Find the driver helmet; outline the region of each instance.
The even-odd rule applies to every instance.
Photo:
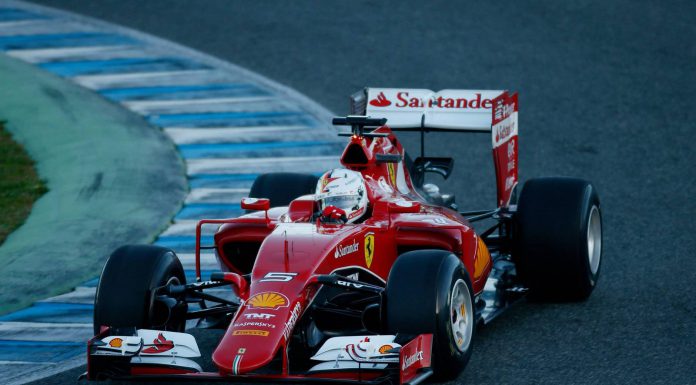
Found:
[[[316,189],[315,196],[319,203],[322,212],[329,206],[337,207],[345,212],[347,223],[353,223],[362,217],[367,212],[368,201],[366,187],[362,175],[358,172],[346,169],[341,168],[328,171],[319,179]]]

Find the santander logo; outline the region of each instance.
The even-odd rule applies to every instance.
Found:
[[[376,107],[386,107],[391,105],[392,103],[386,97],[383,92],[380,92],[375,99],[369,101],[369,104]]]
[[[410,95],[409,92],[397,92],[396,96],[397,100],[395,107],[418,108],[430,108],[453,109],[488,109],[492,108],[492,100],[487,98],[483,98],[481,93],[477,93],[466,97],[447,97],[436,94],[428,99],[423,99],[419,97]]]
[[[374,98],[369,101],[369,104],[374,107],[390,107],[399,109],[428,108],[436,109],[477,110],[487,110],[492,109],[493,105],[490,93],[486,93],[467,91],[449,91],[441,93],[424,92],[423,90],[406,90],[402,91],[388,91],[390,100],[382,90]]]
[[[502,122],[496,126],[496,132],[495,141],[497,142],[502,141],[508,138],[513,132],[513,123],[511,122]]]
[[[404,359],[402,365],[402,371],[408,368],[417,362],[423,360],[423,351],[415,351],[413,355],[407,356]]]
[[[168,340],[164,337],[163,333],[159,333],[158,337],[153,341],[153,346],[147,348],[141,351],[144,353],[148,353],[152,354],[161,353],[171,350],[174,346],[174,341]]]
[[[338,246],[335,251],[334,257],[337,259],[347,255],[355,252],[358,251],[359,245],[354,239],[353,243],[349,245],[343,246]]]

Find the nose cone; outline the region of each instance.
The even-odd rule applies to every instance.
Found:
[[[248,373],[267,365],[273,359],[280,348],[284,346],[302,310],[302,305],[298,302],[292,304],[284,294],[272,291],[254,294],[246,302],[233,323],[229,327],[213,355],[213,361],[222,373],[237,375]]]

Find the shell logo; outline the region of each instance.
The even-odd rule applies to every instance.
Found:
[[[122,346],[123,340],[120,338],[114,338],[109,342],[109,346],[113,348],[121,348]]]
[[[394,347],[391,345],[382,345],[378,350],[380,354],[386,354]]]
[[[275,292],[264,292],[255,295],[248,300],[247,305],[253,308],[271,309],[275,310],[282,307],[287,307],[289,304],[287,297],[282,294]]]

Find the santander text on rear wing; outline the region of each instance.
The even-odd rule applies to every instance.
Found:
[[[502,94],[501,90],[444,90],[436,92],[425,89],[374,88],[368,88],[352,96],[352,113],[366,115],[378,118],[387,118],[389,127],[394,130],[418,130],[422,128],[432,131],[440,130],[453,131],[478,131],[489,132],[491,128],[491,112],[493,99]]]
[[[508,206],[514,188],[518,181],[518,115],[517,93],[510,94],[506,91],[498,90],[459,90],[449,89],[436,92],[425,89],[379,88],[367,88],[351,96],[351,114],[365,115],[375,118],[386,118],[388,127],[395,131],[443,131],[491,133],[494,162],[496,173],[497,197],[499,207]]]

